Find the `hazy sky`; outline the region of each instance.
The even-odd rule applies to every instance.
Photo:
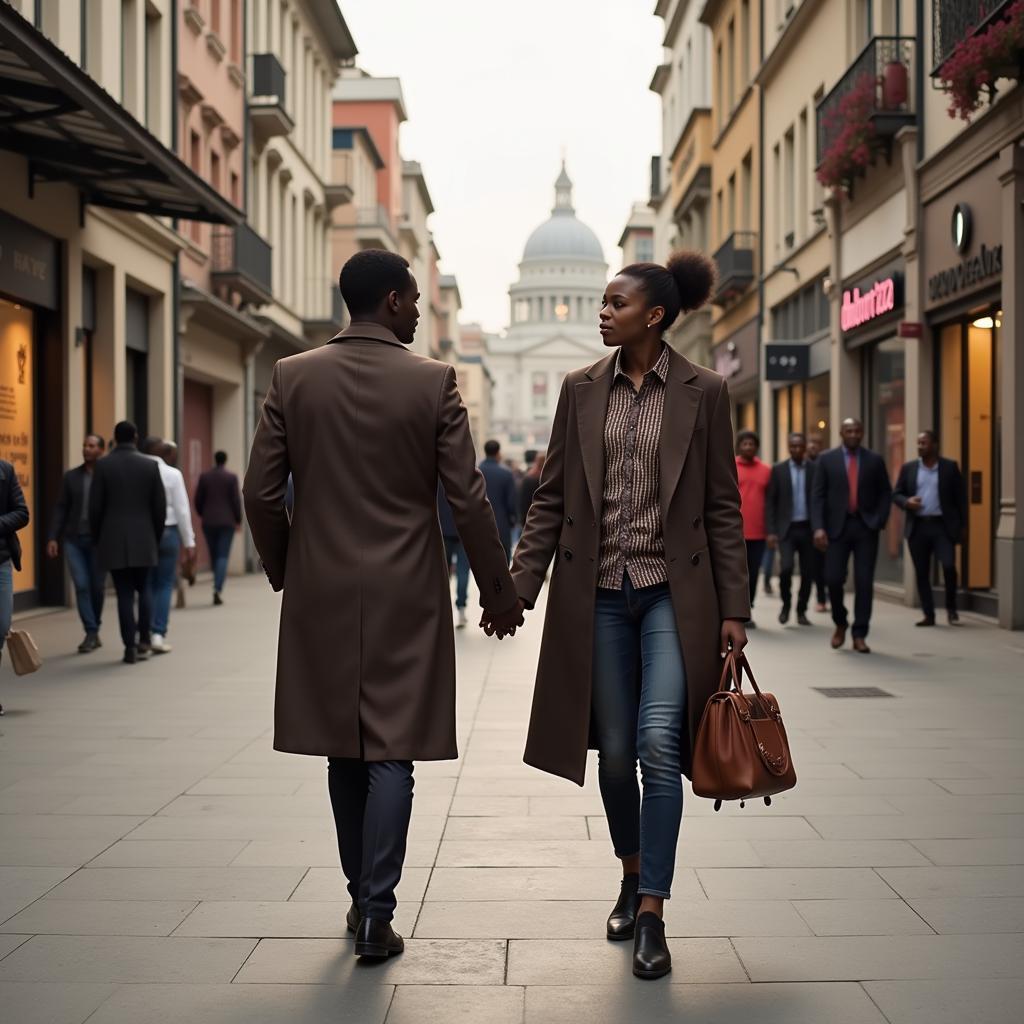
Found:
[[[372,75],[401,77],[409,120],[401,127],[403,157],[421,161],[436,211],[431,222],[445,272],[457,275],[464,306],[462,321],[480,320],[491,331],[506,326],[508,318],[507,288],[515,279],[523,246],[531,230],[549,216],[563,147],[572,179],[577,215],[597,232],[613,271],[622,258],[617,243],[633,202],[648,195],[650,156],[660,149],[660,102],[647,86],[661,55],[662,21],[653,16],[653,0],[342,0],[340,5],[360,52],[357,63]]]

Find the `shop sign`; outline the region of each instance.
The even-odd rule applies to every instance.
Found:
[[[0,212],[0,290],[26,303],[50,309],[58,309],[58,249],[56,240],[21,220]]]
[[[862,293],[858,287],[843,291],[841,311],[841,329],[845,332],[851,331],[895,310],[897,305],[897,276],[893,275],[877,281]]]
[[[781,343],[767,343],[765,347],[765,379],[769,381],[800,381],[809,378],[809,346],[805,344]]]
[[[742,369],[742,361],[733,342],[729,342],[719,347],[714,354],[714,370],[727,380],[739,374]]]
[[[923,335],[923,324],[919,321],[901,321],[898,326],[897,332],[897,336],[903,338],[921,338]]]
[[[1002,275],[1002,244],[990,248],[982,244],[977,255],[963,259],[959,265],[940,271],[928,279],[928,288],[929,300],[933,301],[953,296],[965,288],[970,288],[989,277]]]

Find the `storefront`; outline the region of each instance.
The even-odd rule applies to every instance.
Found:
[[[904,315],[904,267],[902,257],[890,255],[844,281],[840,309],[840,329],[845,349],[859,357],[862,390],[860,406],[864,414],[865,444],[883,456],[891,480],[895,480],[913,445],[907,441],[906,343],[898,331]],[[876,580],[904,586],[903,512],[894,506],[879,545]]]
[[[757,430],[758,420],[759,353],[758,332],[758,322],[755,317],[729,337],[711,348],[711,361],[713,369],[724,377],[727,381],[733,406],[735,430]]]
[[[960,576],[967,606],[988,614],[997,615],[1000,568],[995,549],[1001,494],[1000,480],[1001,406],[999,386],[1003,325],[1003,231],[997,161],[992,159],[925,207],[925,232],[929,243],[925,250],[924,309],[933,352],[935,421],[943,455],[959,462],[967,485],[968,510],[966,536],[960,553]]]

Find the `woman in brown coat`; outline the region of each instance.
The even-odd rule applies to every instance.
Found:
[[[535,495],[512,568],[518,594],[528,608],[534,606],[552,558],[554,562],[525,761],[583,785],[588,745],[599,749],[599,782],[616,856],[623,862],[621,893],[607,924],[608,939],[634,939],[634,974],[649,979],[667,974],[671,965],[662,919],[663,901],[669,897],[683,801],[681,773],[689,775],[694,736],[707,700],[717,686],[722,652],[746,645],[744,622],[749,616],[747,576],[727,388],[719,374],[694,365],[666,345],[661,337],[681,313],[705,304],[715,276],[713,263],[697,253],[678,253],[665,266],[638,263],[625,268],[608,285],[599,316],[604,345],[618,350],[591,366],[568,374],[563,384],[541,483]],[[642,799],[635,772],[638,759],[643,777]]]

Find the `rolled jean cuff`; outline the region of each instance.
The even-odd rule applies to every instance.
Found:
[[[642,886],[638,888],[638,895],[647,895],[667,899],[671,898],[671,893]]]

